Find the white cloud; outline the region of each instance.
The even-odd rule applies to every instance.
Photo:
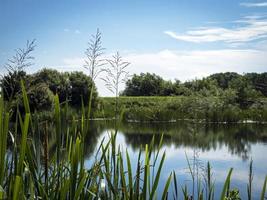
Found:
[[[183,81],[191,79],[204,77],[214,73],[232,71],[240,73],[249,72],[262,72],[266,71],[267,61],[267,50],[240,49],[238,50],[228,49],[216,50],[194,51],[175,51],[166,49],[158,52],[148,53],[133,53],[123,54],[124,61],[128,61],[132,64],[128,67],[130,74],[145,72],[155,73],[166,79],[174,79],[176,78]],[[77,70],[86,71],[82,66],[84,65],[84,58],[75,57],[73,58],[69,58],[63,59],[62,70],[69,71]],[[101,95],[112,95],[104,86],[103,81],[97,81],[98,89]]]
[[[80,34],[82,32],[78,29],[72,30],[68,28],[66,28],[62,31],[67,32],[72,32],[73,33],[74,32],[76,34]]]
[[[164,31],[164,33],[175,39],[183,41],[199,43],[204,42],[216,42],[220,41],[228,43],[240,43],[247,42],[263,38],[267,38],[267,22],[266,17],[258,16],[252,17],[254,16],[247,16],[240,20],[236,21],[235,28],[215,27],[203,27],[188,31],[184,34],[178,34],[172,31]]]
[[[239,4],[242,6],[249,7],[267,7],[267,2],[251,3],[253,2],[244,2]]]
[[[181,80],[185,80],[190,79],[197,77],[201,77],[206,76],[210,74],[218,72],[231,71],[235,71],[241,73],[249,71],[258,71],[263,70],[263,67],[267,66],[267,58],[266,60],[267,52],[265,51],[249,50],[240,50],[224,49],[222,50],[191,51],[177,51],[165,50],[158,52],[154,53],[138,54],[127,55],[125,59],[131,62],[131,68],[132,72],[138,73],[147,71],[150,72],[154,72],[166,78],[172,79],[177,78]]]
[[[75,32],[76,34],[80,34],[81,33],[80,30],[76,29]]]

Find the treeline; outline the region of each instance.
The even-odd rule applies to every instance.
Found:
[[[173,81],[175,82],[165,80],[161,77],[155,74],[146,73],[142,73],[139,75],[134,74],[132,78],[127,81],[125,90],[120,95],[127,96],[190,96],[194,95],[208,97],[214,96],[223,98],[226,102],[233,103],[237,103],[242,108],[248,108],[259,98],[267,96],[267,73],[247,73],[243,75],[233,72],[228,72],[226,73],[220,73],[214,74],[202,79],[198,79],[182,83],[178,80]]]
[[[267,121],[267,104],[266,100],[267,92],[267,73],[249,73],[242,75],[231,72],[214,74],[202,79],[189,81],[182,83],[177,80],[173,82],[165,80],[158,75],[147,73],[136,74],[126,82],[126,89],[120,94],[129,98],[120,98],[119,110],[122,114],[123,119],[127,121],[167,121],[185,119],[199,119],[211,122],[234,122],[246,120],[263,121]],[[20,80],[24,80],[29,100],[30,106],[32,111],[43,111],[50,110],[53,104],[53,96],[58,93],[60,103],[66,102],[73,107],[80,109],[82,106],[82,101],[87,107],[93,82],[91,78],[82,72],[62,72],[52,69],[45,68],[33,74],[28,74],[24,71],[10,71],[0,79],[0,83],[3,90],[4,98],[9,104],[11,109],[15,110],[19,104],[19,108],[23,104],[21,95]],[[94,117],[103,117],[112,118],[114,114],[116,102],[114,97],[107,101],[105,98],[98,98],[96,86],[94,85],[92,104]],[[177,96],[180,98],[157,98],[157,96]],[[153,96],[156,98],[141,98],[143,96]],[[129,96],[139,96],[140,98],[132,98]]]
[[[50,109],[53,103],[54,95],[58,93],[60,103],[64,102],[67,100],[70,105],[76,107],[80,107],[83,101],[84,105],[88,105],[91,90],[93,82],[91,78],[82,72],[58,72],[57,70],[44,68],[36,73],[32,74],[27,74],[24,70],[18,71],[10,71],[5,75],[1,78],[0,83],[4,95],[5,101],[9,102],[11,108],[16,108],[17,104],[22,105],[21,86],[20,81],[23,80],[27,91],[29,100],[30,106],[33,111],[45,110]],[[95,107],[96,103],[97,92],[94,85],[93,98],[93,107]]]

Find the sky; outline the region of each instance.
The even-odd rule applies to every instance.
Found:
[[[213,73],[230,71],[239,73],[256,72],[266,72],[267,66],[267,1],[261,0],[170,0],[137,0],[133,1],[127,0],[39,0],[0,0],[0,74],[6,73],[4,65],[14,54],[15,49],[25,47],[27,40],[36,39],[36,48],[32,55],[35,57],[34,65],[25,69],[30,73],[34,73],[43,68],[55,68],[61,71],[83,71],[88,74],[84,67],[85,52],[91,35],[96,33],[98,27],[102,34],[102,42],[105,49],[105,58],[109,58],[119,50],[124,60],[132,63],[127,67],[130,74],[145,72],[155,73],[168,80],[178,79],[184,81],[207,76]],[[104,86],[104,83],[98,78],[96,82],[99,94],[103,96],[113,96]],[[121,85],[121,90],[125,86]]]

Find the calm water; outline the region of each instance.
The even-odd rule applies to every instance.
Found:
[[[164,167],[161,176],[161,180],[158,192],[160,195],[169,174],[175,169],[180,187],[186,184],[191,190],[192,184],[185,155],[186,153],[190,161],[195,156],[199,161],[199,172],[204,173],[201,166],[205,167],[209,160],[212,166],[213,178],[215,181],[215,197],[219,195],[224,181],[230,168],[234,168],[231,185],[232,188],[241,188],[240,194],[242,199],[246,199],[246,185],[248,182],[249,159],[253,159],[253,199],[259,199],[264,179],[267,174],[267,126],[261,125],[207,125],[199,124],[195,125],[187,123],[162,123],[148,124],[127,123],[119,126],[117,140],[117,144],[121,146],[124,151],[127,148],[130,155],[132,164],[136,165],[137,156],[140,148],[151,141],[153,134],[155,134],[158,141],[161,133],[165,134],[162,152],[166,150],[166,158]],[[113,123],[94,122],[93,127],[93,133],[86,139],[87,143],[86,156],[86,164],[89,168],[93,156],[100,142],[104,137],[108,140],[109,135],[113,128]]]

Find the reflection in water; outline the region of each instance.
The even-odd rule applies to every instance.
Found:
[[[119,125],[118,129],[117,144],[121,145],[124,149],[127,148],[133,165],[135,167],[139,149],[150,143],[154,134],[155,136],[155,149],[162,135],[164,132],[163,149],[167,151],[165,160],[158,192],[161,193],[167,178],[170,173],[174,170],[176,172],[180,188],[186,184],[190,191],[192,189],[188,172],[188,167],[185,155],[185,151],[190,159],[197,155],[197,157],[204,165],[209,161],[211,164],[213,172],[215,176],[215,188],[219,188],[215,192],[215,199],[219,199],[220,190],[223,186],[223,182],[225,179],[228,171],[232,166],[234,170],[231,183],[232,188],[239,188],[242,200],[246,198],[246,185],[248,182],[248,167],[250,159],[253,159],[254,167],[253,199],[259,199],[261,189],[264,181],[264,177],[267,173],[267,164],[265,156],[267,152],[267,126],[252,124],[234,124],[230,125],[222,124],[221,125],[215,124],[169,123],[125,123]],[[108,137],[111,130],[113,130],[114,122],[95,122],[91,125],[91,129],[86,138],[86,164],[90,167],[90,161],[103,137]]]
[[[196,148],[203,152],[220,149],[222,146],[226,146],[231,154],[239,156],[244,160],[250,159],[251,147],[252,144],[261,143],[267,143],[267,126],[251,124],[227,125],[202,124],[178,123],[146,123],[142,124],[138,123],[124,123],[119,125],[118,131],[124,134],[125,138],[126,144],[135,150],[139,150],[140,147],[150,142],[154,134],[155,136],[156,145],[159,142],[161,134],[164,134],[164,138],[163,145],[169,147],[173,145],[177,148],[183,147],[192,148]],[[90,134],[87,135],[86,140],[87,144],[86,155],[89,159],[97,145],[98,137],[107,130],[113,130],[113,122],[94,122],[91,127]]]

